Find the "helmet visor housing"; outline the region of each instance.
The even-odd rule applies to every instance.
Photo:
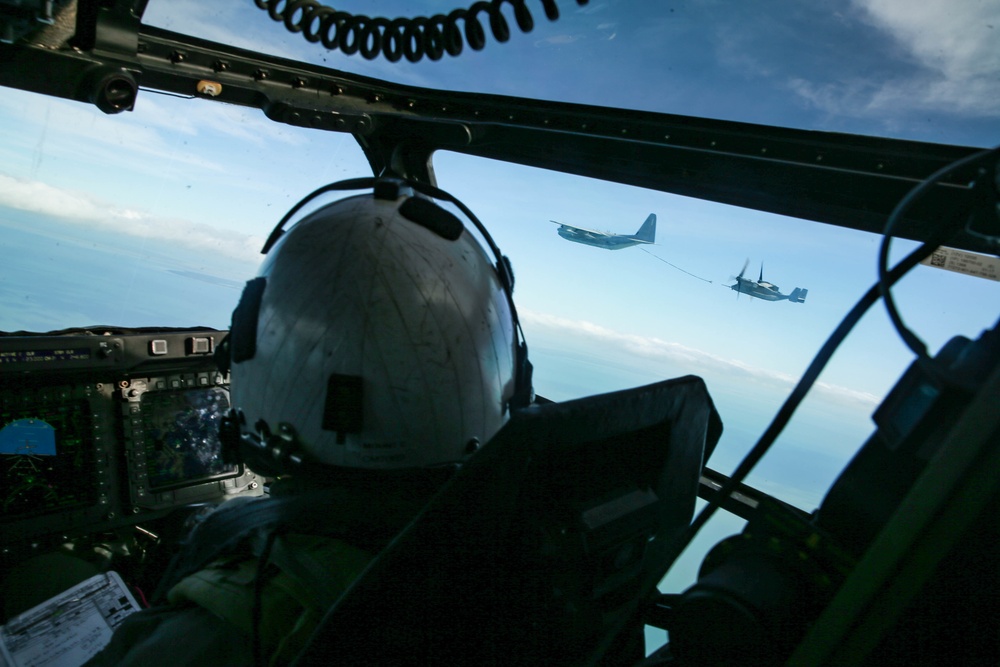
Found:
[[[515,391],[516,331],[509,298],[492,263],[476,239],[451,214],[432,204],[438,213],[459,224],[448,234],[407,211],[405,195],[391,200],[364,195],[344,199],[313,212],[289,229],[270,250],[258,274],[263,280],[254,333],[237,332],[233,335],[255,335],[253,357],[232,361],[232,400],[247,428],[259,428],[262,421],[272,433],[282,424],[291,425],[309,457],[327,465],[374,469],[415,468],[459,463],[476,449],[472,443],[488,441],[507,420],[508,403]]]

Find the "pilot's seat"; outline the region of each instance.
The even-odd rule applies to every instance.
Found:
[[[691,520],[702,466],[721,435],[722,424],[701,378],[686,377],[629,390],[560,403],[537,404],[515,415],[445,486],[330,609],[296,664],[419,664],[484,665],[633,664],[642,657],[641,604],[652,596],[669,563],[672,544]]]

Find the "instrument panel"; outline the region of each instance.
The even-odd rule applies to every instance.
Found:
[[[226,331],[196,329],[118,333],[82,332],[65,335],[0,336],[0,550],[5,559],[26,556],[83,535],[134,525],[161,517],[182,506],[217,502],[236,494],[260,495],[264,480],[244,466],[223,462],[218,425],[230,408],[228,376],[219,372],[213,358],[214,349],[226,336]]]

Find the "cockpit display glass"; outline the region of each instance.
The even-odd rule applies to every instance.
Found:
[[[4,520],[20,518],[93,505],[98,501],[98,489],[92,481],[96,455],[93,440],[93,422],[87,400],[81,400],[53,403],[33,403],[29,406],[0,408],[0,515]]]
[[[147,469],[147,481],[151,490],[156,491],[238,474],[238,467],[222,461],[219,427],[221,419],[230,410],[227,390],[217,387],[178,391],[148,392],[142,396],[141,405],[145,436],[145,458]]]

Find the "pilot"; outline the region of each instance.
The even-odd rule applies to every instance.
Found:
[[[269,250],[257,277],[247,283],[233,317],[225,355],[230,365],[232,411],[223,430],[226,445],[254,469],[274,479],[265,498],[229,501],[199,520],[172,561],[152,607],[128,617],[91,665],[288,664],[301,651],[326,611],[387,542],[408,523],[450,474],[501,428],[513,410],[532,401],[530,369],[511,298],[511,268],[479,223],[472,217],[492,252],[492,259],[457,216],[398,180],[377,180],[372,193],[353,196],[319,208],[283,233]]]

